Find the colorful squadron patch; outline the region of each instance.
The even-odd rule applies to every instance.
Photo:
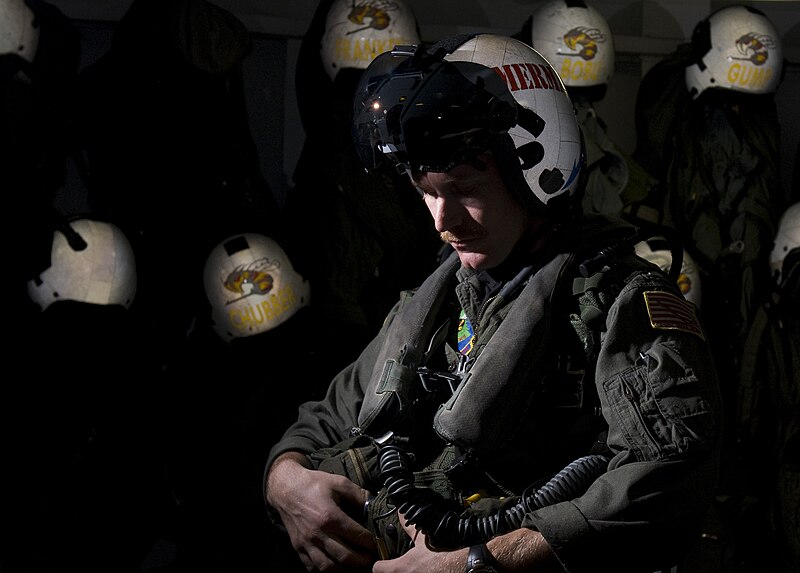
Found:
[[[458,327],[457,338],[458,348],[459,352],[465,356],[467,356],[473,348],[475,337],[473,328],[463,309],[462,309],[460,313]]]
[[[769,55],[769,49],[775,49],[778,45],[776,41],[769,35],[751,32],[743,35],[736,40],[735,44],[737,51],[744,56],[740,58],[734,57],[732,59],[749,61],[757,66],[763,65],[767,62]]]
[[[389,27],[392,19],[390,13],[399,9],[397,3],[384,0],[378,0],[359,2],[354,1],[351,10],[348,16],[348,20],[359,27],[346,33],[349,35],[368,29],[383,30]]]
[[[604,43],[606,38],[602,31],[596,28],[589,28],[580,26],[569,30],[563,37],[564,44],[571,50],[577,50],[577,55],[585,60],[591,60],[596,56],[598,49],[598,43]]]
[[[239,265],[230,272],[224,281],[224,288],[240,296],[232,300],[226,301],[227,305],[252,295],[259,295],[263,296],[269,294],[273,287],[274,279],[271,273],[275,273],[280,267],[280,263],[264,257],[247,264]]]
[[[655,291],[647,291],[643,293],[651,326],[655,329],[672,330],[678,330],[694,334],[705,340],[703,331],[697,317],[694,304],[679,296],[667,292]]]

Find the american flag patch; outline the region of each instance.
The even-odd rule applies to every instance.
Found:
[[[655,329],[680,330],[694,334],[705,340],[704,334],[697,317],[694,304],[681,297],[671,293],[659,291],[647,291],[643,293],[651,326]]]

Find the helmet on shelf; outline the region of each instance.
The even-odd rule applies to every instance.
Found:
[[[691,39],[693,63],[685,69],[685,80],[687,88],[695,99],[707,89],[716,88],[752,94],[774,93],[781,79],[783,60],[781,41],[777,30],[765,15],[757,9],[745,6],[727,6],[716,11],[696,25]]]
[[[271,330],[287,321],[310,302],[310,290],[308,282],[295,271],[285,252],[276,241],[264,235],[253,233],[245,233],[229,237],[213,248],[204,265],[204,289],[211,307],[213,326],[216,333],[226,341],[258,334]]]
[[[685,299],[693,303],[696,307],[701,308],[701,279],[698,266],[687,251],[683,250],[681,269],[677,279],[678,285]],[[664,271],[668,273],[672,265],[672,254],[669,243],[662,237],[657,236],[640,242],[635,245],[635,253],[640,257],[656,265]]]
[[[68,222],[61,228],[54,231],[51,252],[51,265],[34,279],[27,282],[29,297],[44,310],[54,303],[67,300],[100,305],[120,305],[129,309],[136,295],[137,279],[135,259],[131,245],[123,232],[115,224],[84,218],[78,218]]]
[[[324,31],[321,41],[321,58],[327,74],[333,81],[339,71],[347,68],[364,70],[376,56],[392,49],[397,45],[419,44],[420,40],[417,22],[411,7],[406,0],[334,0],[327,12]]]
[[[39,29],[35,22],[35,15],[31,9],[24,0],[1,0],[0,5],[0,55],[15,54],[32,64],[38,47],[39,37]]]
[[[595,8],[580,0],[552,0],[541,5],[532,15],[531,45],[548,60],[559,73],[567,88],[601,86],[606,86],[613,76],[615,69],[615,52],[613,36],[606,20]]]

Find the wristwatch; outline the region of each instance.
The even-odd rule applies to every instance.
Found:
[[[489,550],[485,543],[471,546],[469,551],[465,573],[502,573],[499,565]]]

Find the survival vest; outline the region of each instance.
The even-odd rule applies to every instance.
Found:
[[[594,367],[607,312],[624,282],[642,270],[654,270],[653,265],[630,255],[637,236],[635,226],[610,223],[606,217],[588,217],[576,249],[555,255],[530,277],[513,302],[513,311],[507,312],[476,360],[454,385],[453,393],[434,409],[429,420],[415,420],[413,427],[432,424],[440,448],[435,455],[418,458],[414,473],[405,478],[444,499],[462,502],[475,492],[480,500],[469,509],[485,517],[503,509],[527,486],[562,469],[563,459],[556,460],[556,445],[516,443],[518,435],[536,435],[523,425],[563,421],[567,443],[573,431],[592,436],[573,457],[603,452],[605,423],[596,408]],[[406,296],[402,311],[391,317],[386,342],[372,378],[374,382],[365,395],[358,426],[349,440],[309,456],[317,469],[345,475],[369,491],[378,492],[365,509],[365,524],[375,533],[384,556],[399,555],[407,548],[389,490],[381,480],[382,456],[393,456],[388,465],[403,466],[403,453],[385,447],[409,426],[405,423],[422,401],[420,370],[428,365],[440,325],[439,312],[452,291],[454,274],[460,263],[454,254],[419,288]],[[571,379],[559,378],[557,385],[551,377],[558,368],[552,363],[562,345],[578,349],[582,358]],[[515,461],[513,476],[497,468],[511,465],[507,456],[522,451],[538,451],[537,459]],[[566,292],[565,305],[556,295]]]

